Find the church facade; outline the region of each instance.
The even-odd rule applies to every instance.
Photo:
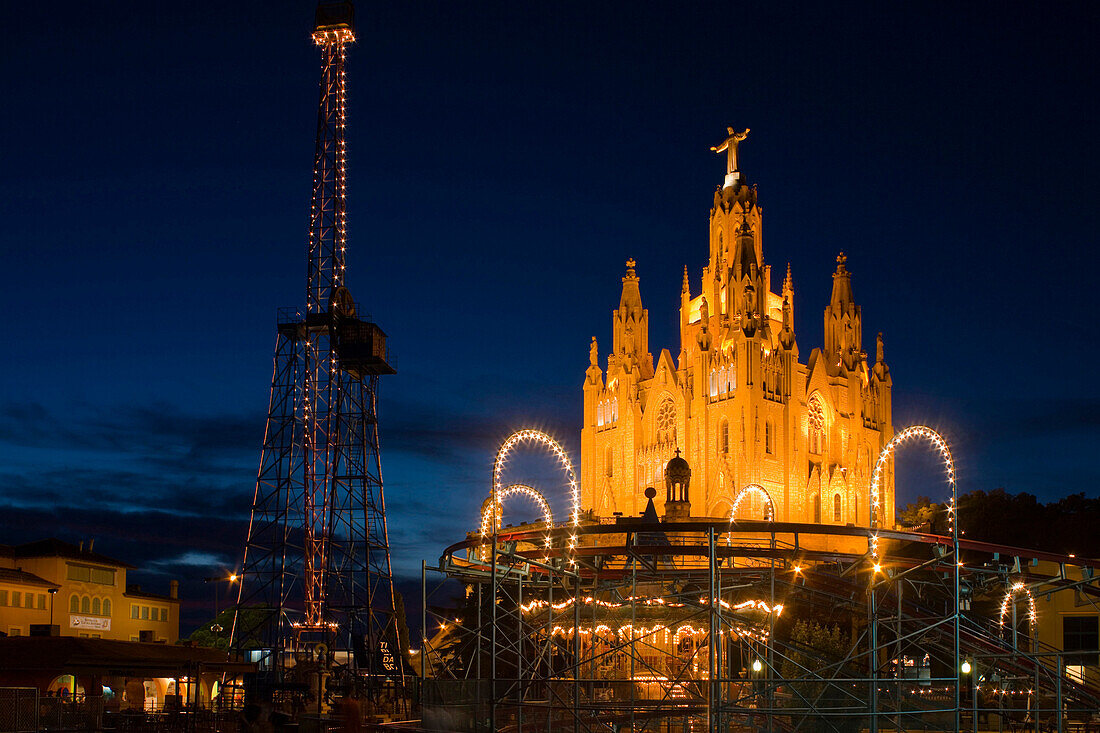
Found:
[[[581,505],[599,516],[637,516],[646,505],[645,488],[664,486],[664,466],[679,452],[691,465],[690,514],[704,517],[773,518],[778,521],[865,525],[869,524],[869,486],[876,457],[893,435],[891,412],[892,383],[879,333],[873,364],[863,349],[860,307],[855,302],[844,253],[838,255],[830,301],[824,311],[824,343],[801,362],[792,306],[794,287],[789,264],[778,293],[771,290],[771,267],[763,257],[762,218],[756,187],[745,184],[737,167],[736,148],[748,133],[733,133],[714,151],[728,151],[725,184],[715,192],[709,220],[709,257],[698,286],[692,287],[685,267],[680,300],[680,347],[676,357],[663,348],[654,361],[648,338],[648,318],[634,261],[627,261],[619,306],[612,314],[612,344],[602,368],[597,340],[592,341],[583,392],[581,451]],[[884,478],[882,526],[894,526],[894,475],[890,466]]]

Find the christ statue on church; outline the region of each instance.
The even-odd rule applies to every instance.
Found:
[[[734,128],[727,126],[728,138],[718,146],[711,147],[711,150],[717,153],[727,152],[727,175],[734,173],[738,171],[737,158],[737,147],[747,136],[751,128],[746,128],[742,133],[735,133]]]

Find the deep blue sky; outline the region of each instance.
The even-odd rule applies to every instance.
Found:
[[[360,41],[350,52],[350,275],[351,291],[389,333],[400,373],[385,380],[381,402],[383,457],[395,569],[410,576],[475,521],[496,443],[514,427],[541,424],[576,450],[588,340],[595,334],[606,348],[624,259],[636,257],[655,348],[675,349],[679,282],[686,263],[695,286],[707,253],[706,216],[725,163],[709,151],[729,125],[753,128],[740,158],[765,210],[765,256],[778,274],[790,260],[796,285],[796,330],[803,359],[820,340],[835,253],[846,250],[868,342],[882,329],[894,381],[895,426],[928,421],[953,439],[963,490],[1004,488],[1049,498],[1096,490],[1097,364],[1097,57],[1100,16],[1096,4],[760,4],[403,2],[359,3]],[[206,602],[190,581],[239,562],[267,405],[276,309],[304,300],[305,245],[319,56],[310,43],[312,2],[22,3],[11,6],[3,24],[0,201],[6,357],[0,363],[0,542],[98,537],[97,548],[141,565],[147,589],[164,591],[171,575]],[[937,490],[914,451],[898,503]]]

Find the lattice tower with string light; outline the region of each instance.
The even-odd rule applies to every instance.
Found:
[[[375,694],[389,681],[401,684],[393,586],[380,459],[377,404],[379,377],[394,372],[387,351],[386,334],[359,310],[346,285],[347,225],[347,48],[355,39],[354,12],[351,2],[320,3],[312,38],[322,57],[308,247],[305,309],[283,309],[279,315],[270,401],[244,559],[239,608],[233,631],[234,644],[240,651],[259,642],[263,651],[251,654],[275,679],[288,679],[293,668],[353,673]]]

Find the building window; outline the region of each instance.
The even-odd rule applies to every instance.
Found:
[[[140,619],[140,607],[137,605],[131,605],[131,619]]]
[[[813,523],[821,523],[821,502],[819,494],[815,494],[812,499],[813,511]]]
[[[21,627],[9,627],[9,636],[13,637],[22,636],[22,631]]]
[[[0,607],[8,605],[8,590],[0,590]]]
[[[720,423],[719,432],[719,450],[722,455],[727,455],[730,449],[729,442],[729,429],[728,420],[723,418]]]
[[[710,374],[709,385],[709,393],[710,397],[715,398],[718,394],[718,380],[717,371],[712,370]]]
[[[1095,665],[1100,664],[1100,656],[1097,652],[1100,647],[1100,621],[1097,616],[1064,616],[1063,621],[1063,650],[1068,653],[1065,658],[1066,664],[1081,665]],[[1084,653],[1070,655],[1069,652],[1082,652]]]
[[[606,477],[611,478],[614,472],[613,467],[613,448],[609,445],[605,451],[605,465]]]
[[[834,522],[840,523],[842,519],[842,502],[840,494],[835,494],[833,504],[833,515]]]
[[[774,452],[773,438],[774,434],[772,423],[769,421],[765,423],[765,450],[767,454],[773,454]]]
[[[111,599],[104,599],[102,607],[102,614],[105,616],[111,616]]]
[[[160,619],[163,623],[168,621],[168,608],[161,608]]]
[[[101,615],[101,602],[99,598],[93,598],[91,606],[91,613],[94,615]]]
[[[657,432],[656,439],[658,443],[674,443],[676,440],[676,411],[673,402],[670,398],[666,398],[659,406],[656,417],[656,424]]]
[[[24,608],[30,609],[34,607],[34,603],[35,597],[31,592],[26,592],[24,595]]]
[[[149,620],[149,607],[144,607],[144,605],[141,609],[141,620]]]
[[[21,607],[22,595],[20,591],[12,591],[11,596],[12,601],[11,605],[16,608]]]
[[[46,598],[45,594],[37,594],[37,608],[40,610],[46,610]]]
[[[814,454],[820,454],[824,452],[825,446],[825,425],[824,408],[821,401],[816,394],[810,398],[808,409],[809,451]]]
[[[70,613],[79,613],[79,596],[73,594],[70,598]]]
[[[93,583],[113,586],[115,583],[115,570],[108,568],[102,568],[83,565],[67,564],[67,579],[75,581]]]
[[[91,613],[91,601],[90,597],[86,596],[81,598],[81,613]]]

